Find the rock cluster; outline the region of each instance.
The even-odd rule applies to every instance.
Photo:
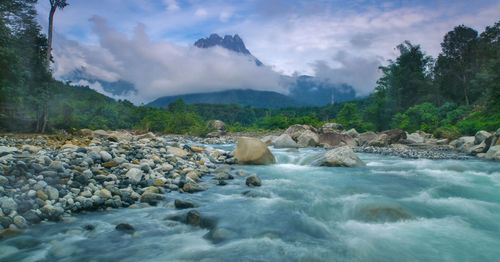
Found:
[[[206,139],[180,136],[172,136],[158,137],[151,133],[133,135],[125,131],[115,132],[80,130],[78,136],[34,136],[25,138],[13,137],[0,137],[0,229],[12,231],[22,229],[44,220],[58,221],[63,217],[85,210],[102,210],[129,206],[139,202],[154,205],[166,198],[165,193],[172,191],[191,193],[203,191],[208,187],[232,178],[230,165],[236,162],[233,153],[200,144],[226,144],[235,142],[234,138],[210,138]],[[216,167],[225,164],[226,170],[222,171]],[[180,207],[189,207],[184,203],[176,203]],[[197,142],[202,146],[189,146]],[[212,177],[208,184],[205,177]]]

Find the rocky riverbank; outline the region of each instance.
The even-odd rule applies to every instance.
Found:
[[[284,132],[260,133],[246,136],[260,137],[243,139],[235,151],[228,151],[212,147],[207,144],[236,144],[241,134],[225,134],[225,128],[209,138],[204,138],[172,135],[160,136],[151,133],[135,134],[125,131],[81,130],[75,135],[55,135],[49,136],[27,135],[5,135],[0,137],[0,235],[5,237],[19,233],[21,229],[45,220],[57,221],[86,210],[101,210],[142,205],[155,205],[166,198],[167,192],[194,193],[203,191],[213,186],[225,185],[227,180],[237,178],[243,183],[251,187],[260,185],[260,179],[254,174],[249,174],[243,170],[234,170],[230,165],[240,162],[246,164],[270,164],[276,161],[267,147],[286,148],[321,147],[330,150],[318,156],[315,164],[325,166],[352,166],[365,165],[353,152],[372,153],[410,158],[449,159],[469,159],[476,156],[500,161],[500,129],[494,134],[482,131],[471,137],[464,137],[451,141],[444,139],[439,140],[422,132],[410,134],[400,130],[390,130],[378,133],[368,132],[359,134],[355,129],[345,131],[339,124],[327,123],[319,129],[304,125],[293,125]],[[175,200],[175,206],[180,208],[192,205]]]
[[[227,144],[235,142],[235,138],[210,138],[206,139],[178,136],[170,136],[158,137],[151,133],[140,135],[133,135],[125,131],[113,132],[82,130],[78,136],[0,136],[0,213],[1,237],[17,234],[22,229],[45,220],[58,221],[75,213],[86,210],[102,210],[139,205],[154,205],[165,198],[165,193],[172,191],[187,193],[199,192],[216,185],[225,185],[224,180],[233,178],[230,165],[235,163],[233,153],[202,144]],[[242,170],[236,173],[242,177],[249,175]],[[200,180],[204,176],[210,176],[214,179]]]

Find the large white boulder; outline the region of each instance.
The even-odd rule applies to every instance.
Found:
[[[297,148],[298,146],[296,142],[287,134],[283,134],[281,135],[275,139],[274,138],[273,144],[275,148]]]
[[[234,156],[239,164],[259,165],[272,164],[276,162],[275,158],[264,143],[260,140],[256,138],[245,137],[241,137],[238,141]]]
[[[346,167],[365,166],[366,164],[355,154],[351,148],[347,146],[342,146],[344,147],[339,147],[328,151],[323,154],[316,160],[311,164],[318,166],[341,167]]]
[[[299,147],[316,147],[319,143],[319,136],[315,133],[309,130],[307,130],[301,134],[297,139],[297,143]]]
[[[490,147],[485,156],[485,158],[491,160],[500,161],[500,145],[495,145]]]

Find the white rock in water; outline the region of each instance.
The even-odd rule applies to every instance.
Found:
[[[260,140],[256,138],[242,137],[238,141],[234,156],[237,160],[239,164],[262,165],[268,164],[272,164],[276,162],[275,158],[264,143]]]
[[[336,148],[328,151],[319,157],[319,159],[313,162],[312,165],[320,166],[339,167],[345,167],[364,166],[366,165],[352,150],[349,146],[344,146],[342,147]]]
[[[293,140],[291,136],[287,134],[282,134],[273,141],[273,146],[276,148],[296,148],[298,147],[297,143]]]

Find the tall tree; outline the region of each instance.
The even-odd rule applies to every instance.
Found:
[[[62,9],[68,5],[68,3],[64,0],[50,0],[51,9],[50,10],[49,15],[49,19],[48,40],[48,46],[46,64],[47,71],[51,70],[50,69],[50,63],[52,56],[51,57],[52,49],[53,29],[53,23],[54,15],[57,9],[58,8]]]
[[[441,44],[442,52],[438,57],[436,65],[436,76],[441,87],[441,94],[454,102],[462,102],[468,106],[477,96],[470,88],[470,82],[478,71],[475,54],[478,37],[477,30],[461,25],[456,27],[445,35]]]

